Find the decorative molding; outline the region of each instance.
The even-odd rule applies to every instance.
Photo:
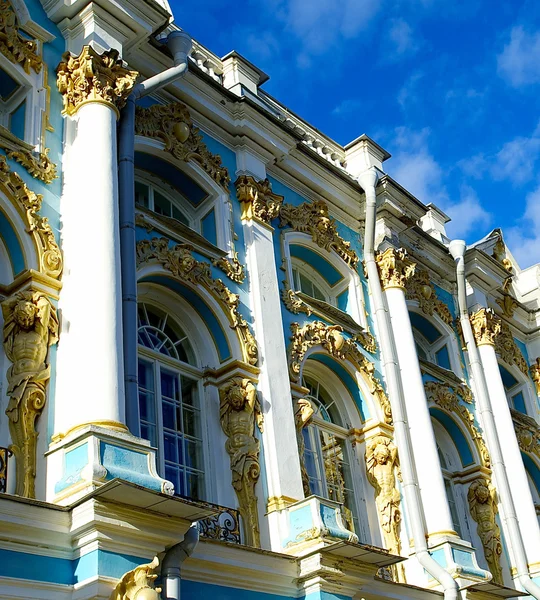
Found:
[[[230,178],[227,168],[222,165],[221,157],[210,152],[204,142],[199,129],[193,125],[189,112],[186,106],[178,101],[167,105],[156,104],[147,108],[136,106],[135,134],[142,136],[157,139],[163,142],[165,146],[165,150],[177,159],[185,162],[194,161],[218,184],[227,190],[230,182]]]
[[[291,289],[289,284],[287,280],[283,280],[283,287],[281,291],[281,297],[284,304],[287,309],[294,314],[298,314],[302,312],[306,313],[308,317],[312,314],[312,310],[298,295],[295,291]]]
[[[376,254],[376,260],[383,289],[398,288],[405,290],[407,282],[415,273],[416,264],[409,259],[405,249],[388,248],[384,252]]]
[[[362,353],[357,346],[357,335],[353,338],[345,338],[342,333],[342,326],[330,326],[320,321],[313,321],[301,326],[297,323],[291,323],[291,343],[288,350],[290,376],[294,382],[298,381],[302,363],[306,354],[312,347],[320,345],[332,356],[340,360],[349,360],[361,374],[368,385],[371,392],[379,402],[384,415],[384,423],[392,424],[392,413],[390,403],[380,381],[375,375],[375,366]]]
[[[8,459],[12,456],[12,452],[8,448],[0,447],[0,493],[7,493],[8,471]]]
[[[310,234],[314,243],[328,251],[335,251],[350,268],[356,269],[359,259],[355,251],[350,248],[350,242],[344,240],[338,233],[335,220],[329,216],[327,204],[321,200],[311,203],[304,203],[298,206],[283,204],[280,211],[280,227],[289,226],[296,231]]]
[[[515,364],[527,378],[529,374],[529,367],[521,351],[515,342],[509,327],[506,322],[501,321],[501,329],[499,335],[496,336],[495,341],[495,351],[500,357],[504,361],[509,364]]]
[[[7,371],[7,393],[9,401],[6,411],[9,421],[9,428],[12,442],[10,448],[14,455],[16,463],[16,487],[15,494],[35,499],[35,483],[37,459],[37,444],[38,434],[35,425],[46,403],[46,385],[50,377],[50,366],[47,362],[49,347],[58,341],[58,321],[56,309],[43,293],[26,290],[15,294],[2,302],[2,312],[4,320],[3,337],[4,351],[11,365]]]
[[[255,426],[262,432],[263,428],[263,419],[261,407],[257,395],[256,389],[249,379],[238,376],[230,379],[219,389],[220,403],[220,420],[222,428],[227,437],[225,448],[230,457],[230,463],[232,475],[232,484],[238,498],[240,515],[243,519],[245,544],[260,548],[260,535],[258,515],[257,497],[255,491],[255,487],[260,475],[259,455],[260,451],[260,442],[255,436]]]
[[[61,252],[47,218],[39,215],[42,202],[42,195],[32,192],[17,173],[11,171],[4,157],[0,155],[0,185],[6,188],[8,195],[14,199],[23,212],[27,225],[27,232],[34,236],[40,260],[40,272],[54,279],[60,279],[63,267],[63,260]]]
[[[268,179],[258,182],[251,176],[244,175],[240,175],[234,184],[236,189],[237,198],[241,205],[241,220],[254,218],[265,223],[271,223],[269,222],[279,216],[283,201],[283,197],[272,192],[271,184]]]
[[[503,585],[502,569],[500,563],[502,552],[501,534],[500,529],[496,521],[496,515],[498,511],[498,504],[495,489],[490,480],[481,476],[470,485],[467,495],[469,506],[470,514],[477,524],[477,533],[482,543],[484,551],[484,555],[490,571],[493,577],[492,582],[499,585]]]
[[[472,438],[482,462],[482,465],[489,468],[491,464],[489,452],[481,434],[474,422],[474,416],[464,405],[459,402],[459,395],[466,402],[471,403],[472,399],[472,395],[469,388],[464,385],[459,387],[432,381],[426,381],[424,385],[427,399],[432,401],[446,411],[459,417]]]
[[[496,299],[496,303],[500,306],[504,316],[508,318],[512,318],[516,309],[519,305],[517,301],[508,294],[504,294],[502,298]]]
[[[83,46],[79,56],[74,56],[69,52],[64,53],[61,61],[57,68],[57,86],[63,97],[64,108],[63,113],[72,117],[83,104],[91,102],[98,102],[107,104],[119,115],[119,111],[125,104],[139,74],[125,68],[117,50],[113,49],[104,52],[100,55],[90,46]]]
[[[28,75],[31,69],[39,74],[43,65],[43,60],[38,54],[38,45],[36,41],[28,39],[19,32],[20,25],[16,14],[11,4],[8,0],[0,0],[0,52],[10,60],[14,64],[20,64]]]
[[[530,366],[530,374],[533,381],[535,385],[537,395],[540,397],[540,357],[537,357],[534,364]]]
[[[0,125],[0,148],[4,149],[8,158],[17,161],[28,171],[30,175],[42,181],[49,185],[57,176],[56,165],[48,157],[49,148],[40,153],[34,152],[32,146],[17,137],[6,128]]]
[[[514,427],[520,450],[526,453],[535,454],[540,460],[540,427],[537,423],[534,418],[528,416],[513,409],[511,411]]]
[[[212,516],[198,520],[198,527],[201,537],[208,539],[222,541],[237,544],[241,544],[239,511],[234,509],[212,504],[210,505],[215,508],[220,512]]]
[[[180,244],[170,247],[168,239],[164,238],[153,238],[149,240],[142,240],[137,243],[136,252],[138,268],[145,263],[154,261],[160,264],[174,276],[183,282],[187,281],[195,285],[200,285],[213,295],[222,307],[228,317],[232,328],[237,331],[243,348],[244,360],[251,365],[256,365],[258,358],[258,351],[256,342],[247,323],[238,310],[239,302],[239,296],[231,292],[225,285],[221,279],[214,279],[211,275],[210,265],[206,262],[198,261],[192,256],[192,247],[185,244]]]
[[[501,331],[501,319],[489,308],[482,308],[470,315],[470,321],[477,345],[490,345],[495,346],[495,340]]]
[[[231,280],[237,283],[243,283],[245,279],[245,269],[238,259],[238,253],[234,251],[232,259],[224,257],[212,260],[212,264],[223,271]]]
[[[161,588],[155,588],[155,581],[158,576],[155,571],[159,565],[159,558],[156,556],[151,563],[138,566],[123,575],[111,593],[110,600],[135,600],[138,598],[144,598],[144,600],[159,600]]]
[[[446,324],[452,325],[453,321],[452,315],[447,305],[437,297],[435,289],[429,278],[429,273],[422,269],[415,269],[414,273],[406,282],[406,299],[418,301],[420,309],[427,315],[432,316],[436,312]]]
[[[396,469],[399,477],[399,463],[397,449],[394,443],[387,436],[378,435],[366,442],[365,458],[367,478],[375,490],[375,497],[379,522],[383,533],[385,546],[390,553],[397,555],[401,554],[400,532],[402,517],[400,505],[401,501],[401,496],[397,488],[396,475]],[[404,566],[400,564],[391,566],[392,578],[397,581],[405,582]]]

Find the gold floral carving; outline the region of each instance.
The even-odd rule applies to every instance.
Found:
[[[306,498],[311,495],[311,491],[309,483],[309,478],[305,462],[305,444],[303,434],[303,430],[311,421],[314,411],[310,401],[306,398],[300,398],[296,400],[294,413],[295,423],[301,470],[302,479],[304,494]]]
[[[512,409],[512,415],[514,427],[520,450],[527,453],[534,454],[540,459],[540,428],[534,418],[530,417]]]
[[[9,428],[12,442],[10,448],[16,459],[16,494],[25,497],[35,498],[36,456],[38,434],[34,426],[46,403],[46,385],[50,377],[50,366],[47,362],[49,347],[58,341],[58,322],[56,310],[46,296],[39,292],[23,291],[11,296],[2,303],[2,313],[4,318],[3,343],[6,356],[12,364],[7,371],[7,393],[9,401],[6,411],[9,421]]]
[[[437,297],[435,289],[431,282],[427,271],[416,269],[412,277],[410,277],[406,283],[406,297],[411,300],[416,300],[419,304],[420,310],[431,317],[436,312],[445,323],[452,326],[453,318],[447,305]]]
[[[110,600],[135,600],[142,597],[146,600],[159,600],[161,588],[155,588],[155,582],[157,575],[155,571],[159,565],[159,558],[156,556],[151,563],[141,565],[124,574],[115,587],[110,596]]]
[[[193,125],[188,109],[184,104],[177,102],[165,105],[156,104],[147,108],[136,106],[136,114],[135,133],[142,136],[161,140],[165,146],[165,150],[177,159],[185,162],[194,161],[217,183],[227,190],[230,178],[227,168],[222,165],[221,157],[210,152],[204,142],[199,129]]]
[[[20,26],[15,12],[10,2],[6,0],[0,0],[0,52],[9,59],[12,63],[22,65],[25,72],[29,74],[31,69],[38,73],[41,71],[43,64],[42,58],[37,54],[38,47],[37,42],[28,39],[19,32]]]
[[[60,92],[63,96],[64,108],[63,113],[70,116],[74,115],[83,104],[90,102],[101,102],[110,105],[117,113],[125,104],[138,76],[138,72],[129,70],[124,67],[117,50],[109,50],[100,55],[90,46],[84,46],[78,56],[72,56],[70,52],[64,53],[61,61],[57,68],[57,85]]]
[[[505,270],[512,274],[513,271],[513,267],[510,259],[507,258],[506,253],[506,247],[503,240],[501,234],[493,248],[492,255],[497,261],[501,263]]]
[[[379,521],[383,534],[386,548],[393,554],[401,555],[400,531],[402,517],[400,505],[401,497],[396,484],[396,469],[399,473],[399,465],[397,448],[389,438],[381,434],[367,441],[365,457],[368,480],[375,489],[375,497]],[[394,565],[392,569],[393,580],[404,581],[404,571],[402,565]]]
[[[477,533],[482,543],[484,551],[484,555],[490,571],[493,577],[493,582],[500,585],[503,585],[502,571],[500,563],[502,551],[501,535],[499,527],[496,521],[496,515],[498,511],[498,507],[495,489],[489,480],[482,477],[473,482],[469,488],[467,496],[471,515],[477,524]]]
[[[408,257],[406,250],[400,249],[388,248],[384,252],[376,254],[376,260],[383,289],[396,288],[405,289],[407,281],[414,275],[416,265]]]
[[[384,414],[384,422],[392,424],[392,413],[390,403],[380,381],[375,375],[375,366],[362,354],[357,345],[357,336],[350,338],[345,338],[340,325],[330,326],[320,321],[306,323],[302,327],[297,323],[291,323],[291,343],[288,350],[289,356],[289,367],[291,379],[297,382],[301,369],[301,365],[308,350],[319,345],[332,356],[340,360],[349,360],[361,374],[368,385],[371,393],[376,397]]]
[[[232,259],[228,259],[224,257],[212,260],[212,264],[220,269],[233,281],[237,283],[242,283],[245,279],[245,269],[238,259],[238,253],[234,252]]]
[[[537,395],[540,396],[540,357],[537,357],[534,364],[530,366],[530,373],[532,378],[535,385]]]
[[[328,251],[335,251],[351,268],[356,268],[359,259],[355,251],[351,249],[350,242],[344,240],[338,233],[335,220],[329,217],[327,204],[321,200],[311,203],[304,203],[296,207],[289,204],[283,204],[280,211],[280,227],[290,226],[296,231],[310,234],[314,243]]]
[[[153,261],[160,264],[174,276],[183,282],[187,281],[195,285],[200,285],[213,295],[227,314],[231,327],[237,331],[242,345],[245,361],[252,365],[257,364],[258,352],[257,345],[247,323],[238,310],[239,302],[239,296],[231,292],[225,285],[222,280],[212,278],[209,264],[195,259],[192,254],[193,248],[185,243],[169,247],[169,241],[165,238],[151,238],[153,239],[139,241],[136,248],[137,260],[137,266]]]
[[[482,308],[470,315],[470,321],[477,345],[495,345],[495,340],[501,331],[501,319],[494,313],[492,309],[486,308]]]
[[[495,350],[502,360],[509,364],[515,364],[526,377],[529,373],[529,367],[521,351],[517,345],[513,337],[509,327],[504,321],[502,321],[500,333],[495,337]]]
[[[509,318],[512,318],[515,311],[518,306],[519,306],[516,300],[514,300],[510,295],[506,294],[501,298],[497,299],[496,302],[499,305],[503,312],[503,315]]]
[[[7,150],[6,154],[9,159],[15,160],[23,166],[31,175],[49,185],[57,177],[56,164],[51,161],[48,157],[48,149],[41,153],[37,154],[23,148],[16,150]]]
[[[482,462],[483,466],[488,467],[491,465],[489,452],[482,436],[475,424],[474,415],[464,405],[459,402],[459,395],[467,403],[472,403],[472,395],[469,388],[464,385],[459,386],[431,381],[427,381],[424,385],[427,398],[448,412],[459,417],[471,436]]]
[[[250,380],[238,376],[231,379],[220,388],[220,420],[222,428],[227,437],[225,448],[230,457],[230,463],[232,475],[232,484],[237,496],[239,504],[239,509],[244,525],[244,535],[246,544],[260,548],[260,537],[257,502],[255,487],[260,475],[260,466],[259,461],[260,445],[259,441],[255,436],[255,426],[262,432],[263,420],[261,409],[255,388]]]
[[[281,291],[281,297],[283,302],[288,310],[294,314],[298,314],[301,312],[305,312],[309,317],[312,313],[311,308],[297,295],[295,291],[291,289],[289,284],[287,280],[284,280],[283,284],[283,288]]]
[[[28,231],[35,239],[39,254],[41,272],[55,279],[59,279],[63,268],[63,260],[61,252],[47,218],[39,215],[42,202],[42,196],[31,191],[17,173],[11,171],[4,157],[0,156],[0,185],[6,189],[8,195],[15,200],[24,213]]]
[[[257,182],[252,176],[240,175],[235,182],[237,197],[241,205],[241,219],[251,219],[255,218],[263,222],[268,223],[279,215],[283,201],[283,197],[272,192],[271,185],[268,179]]]

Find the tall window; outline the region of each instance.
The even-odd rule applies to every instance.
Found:
[[[173,218],[188,226],[191,226],[191,221],[184,211],[181,210],[178,200],[171,195],[162,193],[164,192],[157,189],[151,184],[141,181],[135,181],[135,202],[161,215]]]
[[[417,353],[419,358],[432,363],[449,370],[454,370],[450,355],[448,341],[448,337],[442,333],[429,321],[417,313],[413,312],[409,312]]]
[[[508,401],[510,407],[515,410],[524,414],[527,414],[525,395],[527,394],[526,384],[520,382],[503,366],[499,364],[499,370]]]
[[[314,410],[311,424],[303,429],[305,449],[304,457],[311,493],[343,504],[343,515],[346,526],[354,532],[359,532],[358,519],[354,496],[348,443],[346,439],[347,430],[342,427],[342,422],[335,402],[321,384],[313,379],[304,377],[303,385],[311,391],[307,397],[311,403]]]
[[[203,444],[201,422],[201,408],[199,392],[200,376],[196,367],[195,354],[187,336],[178,323],[162,310],[147,304],[139,304],[138,321],[139,365],[138,370],[141,435],[158,448],[158,468],[160,475],[174,484],[176,494],[196,499],[203,499],[204,493]]]
[[[447,461],[445,456],[437,443],[437,450],[441,466],[443,477],[445,490],[450,511],[454,530],[458,533],[459,537],[463,539],[462,530],[457,507],[455,492],[452,481],[452,476],[449,470]]]

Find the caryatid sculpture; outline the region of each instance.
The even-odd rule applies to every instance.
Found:
[[[298,448],[300,461],[303,488],[305,497],[311,496],[311,491],[309,481],[309,477],[305,462],[305,444],[303,434],[303,430],[311,421],[314,411],[312,404],[307,398],[301,398],[296,401],[296,405],[294,414]]]
[[[2,304],[2,311],[4,319],[3,342],[6,355],[12,364],[7,373],[9,403],[6,410],[12,442],[10,447],[16,459],[16,494],[32,498],[35,497],[35,489],[37,434],[35,424],[45,405],[46,399],[45,387],[50,377],[50,365],[46,362],[49,346],[58,342],[58,322],[56,310],[47,297],[40,292],[22,291],[7,299]]]
[[[401,497],[396,485],[396,471],[399,467],[397,449],[390,439],[382,435],[378,435],[367,442],[365,458],[366,462],[368,479],[375,489],[376,503],[380,525],[382,530],[386,547],[391,553],[399,555],[401,551],[400,534],[401,518],[400,501]],[[402,565],[396,565],[391,568],[395,580],[404,581],[404,573]]]
[[[257,499],[255,492],[255,486],[259,478],[260,472],[259,458],[260,446],[259,440],[255,436],[255,425],[262,433],[263,418],[255,387],[249,379],[238,376],[229,380],[220,390],[220,419],[222,428],[228,438],[225,446],[230,458],[230,463],[232,475],[232,484],[238,497],[240,514],[244,523],[245,544],[260,547],[260,535],[258,518]]]
[[[467,496],[471,515],[477,524],[477,533],[483,545],[485,559],[492,574],[494,583],[503,584],[502,572],[500,563],[500,559],[502,552],[502,547],[500,530],[496,520],[496,516],[498,509],[495,490],[488,480],[483,478],[479,478],[470,485]]]

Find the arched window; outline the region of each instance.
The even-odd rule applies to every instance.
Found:
[[[200,375],[192,345],[182,328],[169,314],[155,306],[141,303],[138,310],[139,377],[139,403],[141,435],[158,448],[158,470],[161,476],[173,483],[177,494],[195,499],[203,499],[205,494],[204,484],[203,441],[201,422]]]
[[[453,360],[450,346],[448,336],[444,334],[427,319],[417,313],[410,311],[409,315],[411,322],[417,352],[420,359],[430,362],[448,370],[454,371],[457,366]]]
[[[321,383],[310,377],[303,377],[303,385],[310,390],[307,398],[311,403],[314,413],[310,424],[303,429],[304,445],[304,461],[309,480],[309,486],[311,494],[318,495],[343,504],[343,515],[346,526],[353,532],[358,532],[358,514],[354,497],[349,445],[346,439],[347,431],[343,426],[342,420],[335,402]]]
[[[192,219],[186,214],[185,203],[182,203],[182,198],[178,192],[174,193],[171,189],[167,190],[165,185],[158,186],[141,178],[137,178],[135,182],[135,199],[136,203],[158,214],[176,219],[186,225],[192,227],[193,226]]]
[[[453,526],[455,531],[458,533],[459,537],[463,539],[462,533],[462,529],[457,507],[456,498],[452,479],[452,475],[449,470],[447,460],[440,448],[439,444],[437,444],[437,450],[441,466],[443,477],[445,490],[450,511]]]
[[[506,368],[499,363],[499,370],[510,408],[524,414],[528,414],[526,398],[527,396],[527,385],[525,382],[521,382]]]
[[[336,305],[336,300],[329,287],[325,283],[322,277],[312,268],[306,263],[297,259],[292,259],[292,268],[294,289],[307,295],[313,298],[327,302],[332,305]]]

